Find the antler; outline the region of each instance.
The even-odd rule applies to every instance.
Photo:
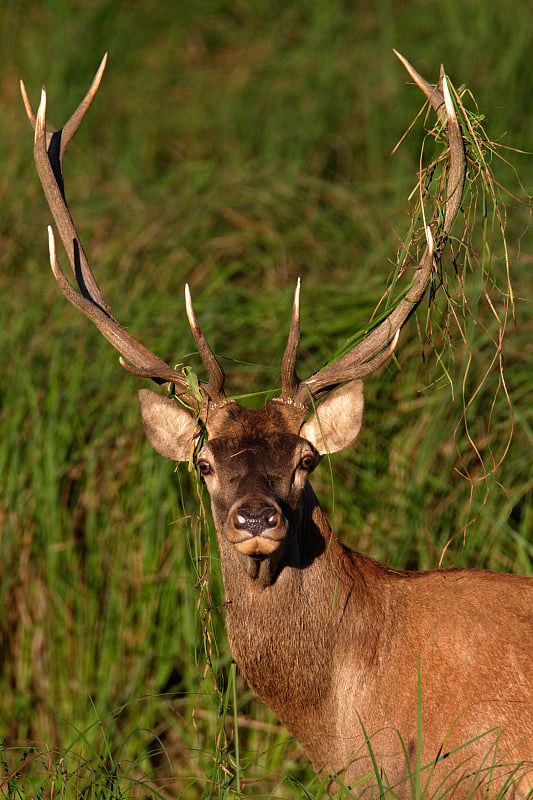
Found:
[[[49,245],[51,266],[57,283],[65,297],[80,311],[92,321],[121,355],[120,362],[125,369],[136,375],[152,379],[158,383],[171,383],[184,401],[198,408],[203,401],[193,393],[184,373],[173,368],[146,348],[120,325],[104,300],[82,246],[65,199],[63,168],[64,153],[96,95],[107,62],[107,55],[103,58],[86,96],[62,129],[50,132],[46,130],[46,93],[43,87],[38,113],[35,117],[24,85],[21,80],[21,91],[28,117],[35,131],[34,157],[41,184],[67,254],[80,291],[76,291],[62,272],[57,259],[53,231],[49,228]],[[281,401],[308,407],[323,394],[341,383],[368,375],[388,360],[396,345],[401,328],[419,304],[429,284],[434,264],[440,257],[460,205],[465,180],[466,164],[463,140],[449,91],[446,77],[442,66],[439,86],[434,86],[425,81],[403,57],[395,51],[414,81],[426,95],[437,114],[445,116],[450,148],[450,160],[444,221],[435,247],[430,227],[426,227],[426,248],[410,290],[386,318],[379,323],[364,339],[335,361],[302,381],[297,377],[296,364],[300,337],[299,322],[299,280],[295,292],[290,331],[281,369],[282,385]],[[224,373],[199,326],[193,309],[189,289],[186,285],[186,305],[187,315],[198,350],[209,375],[208,382],[200,385],[201,393],[215,406],[226,401],[224,390]]]
[[[120,325],[103,298],[80,240],[65,199],[63,168],[64,153],[96,95],[107,62],[107,53],[102,60],[88,92],[63,128],[51,132],[46,130],[46,92],[43,86],[38,112],[35,117],[24,83],[20,81],[21,91],[28,118],[35,132],[34,159],[45,196],[67,254],[80,291],[76,291],[62,272],[56,256],[55,241],[52,229],[48,228],[51,267],[58,286],[66,298],[80,311],[93,322],[103,335],[121,355],[120,361],[123,367],[133,374],[152,379],[160,384],[168,382],[173,383],[182,400],[198,408],[202,400],[193,394],[184,374],[173,368],[145,347]],[[198,350],[209,373],[209,381],[200,388],[210,401],[216,404],[224,401],[224,373],[212,352],[195,318],[188,287],[186,293],[187,312]]]
[[[466,161],[463,140],[448,87],[447,79],[442,68],[438,87],[431,85],[420,76],[403,56],[394,51],[419,88],[423,91],[437,114],[445,114],[450,150],[450,161],[447,183],[447,194],[444,221],[435,247],[430,227],[426,226],[426,248],[416,272],[412,286],[405,296],[384,320],[359,343],[335,361],[301,382],[296,376],[296,361],[299,338],[298,315],[299,284],[297,288],[289,338],[283,361],[282,372],[282,400],[308,407],[323,394],[341,383],[371,374],[389,359],[396,345],[401,328],[419,304],[429,284],[433,267],[442,254],[454,219],[460,207],[466,173]]]

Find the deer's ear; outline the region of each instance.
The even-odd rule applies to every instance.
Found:
[[[310,441],[320,454],[331,453],[339,451],[353,443],[359,432],[362,424],[364,403],[362,381],[355,380],[332,392],[319,406],[314,413],[303,425],[300,431],[300,436]]]
[[[140,389],[139,394],[143,422],[146,435],[150,443],[155,450],[165,457],[175,461],[189,461],[193,440],[198,428],[195,418],[185,409],[181,407],[173,400],[146,389]]]

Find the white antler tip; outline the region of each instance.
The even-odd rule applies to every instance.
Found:
[[[93,87],[95,84],[95,90],[97,89],[101,81],[104,72],[106,67],[108,56],[108,52],[105,53],[100,63],[93,82]]]
[[[434,248],[434,243],[431,229],[429,225],[425,225],[425,233],[428,250],[432,256]]]
[[[55,239],[52,227],[53,226],[49,225],[47,227],[48,238],[49,250],[51,261],[55,256]]]
[[[189,323],[190,326],[193,330],[197,328],[197,322],[195,314],[192,303],[192,299],[189,285],[187,282],[185,285],[185,298],[186,312]]]
[[[456,114],[448,84],[447,76],[443,73],[442,80],[442,88],[445,104],[448,120],[456,120]]]
[[[49,255],[50,263],[53,273],[57,278],[58,269],[58,265],[56,253],[55,239],[53,230],[51,226],[47,226],[48,236]]]
[[[405,66],[409,63],[405,57],[398,51],[394,48],[393,47],[393,52],[403,65]]]
[[[426,93],[424,85],[425,81],[414,68],[411,64],[403,55],[393,48],[394,53],[410,76],[413,81],[417,85],[421,88],[424,93]]]
[[[46,107],[47,96],[45,87],[43,85],[41,92],[41,97],[38,109],[36,118],[35,131],[35,139],[38,135],[38,132],[42,131],[45,127]]]
[[[401,330],[400,326],[396,331],[396,332],[391,342],[390,348],[392,353],[395,349],[397,345],[399,338]]]

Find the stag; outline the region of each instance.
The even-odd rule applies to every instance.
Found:
[[[399,55],[408,72],[447,127],[449,154],[445,211],[440,227],[426,228],[426,246],[409,290],[386,318],[350,350],[306,379],[299,379],[296,368],[299,340],[299,282],[295,292],[288,339],[281,366],[281,393],[258,410],[250,410],[225,395],[225,375],[195,316],[189,291],[185,287],[186,313],[208,377],[194,392],[183,374],[149,351],[118,323],[100,291],[65,201],[62,156],[96,94],[105,66],[105,57],[84,100],[61,130],[46,131],[46,93],[44,88],[36,117],[21,82],[27,114],[35,131],[34,157],[39,178],[80,290],[75,290],[62,271],[56,255],[54,235],[49,227],[50,262],[56,282],[66,298],[94,323],[118,352],[127,371],[169,387],[166,397],[143,388],[139,391],[144,429],[153,447],[165,457],[180,462],[193,458],[209,492],[219,545],[226,598],[227,628],[232,655],[250,686],[298,740],[332,792],[375,793],[376,786],[389,787],[396,797],[411,797],[419,780],[428,792],[459,797],[504,793],[524,799],[533,786],[533,580],[471,569],[412,572],[394,570],[342,545],[333,533],[308,480],[323,455],[348,447],[358,435],[363,419],[363,378],[373,373],[391,357],[401,329],[420,302],[430,282],[460,206],[466,167],[464,144],[444,70],[436,87],[427,82]]]

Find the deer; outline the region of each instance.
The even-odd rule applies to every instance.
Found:
[[[437,85],[429,84],[400,54],[396,54],[446,127],[449,149],[445,210],[439,222],[425,228],[426,245],[404,298],[350,350],[303,380],[296,374],[300,336],[300,280],[296,285],[287,341],[281,364],[281,392],[259,409],[249,409],[225,394],[225,372],[205,337],[193,309],[190,290],[185,286],[185,312],[208,378],[193,389],[184,372],[152,353],[119,323],[103,298],[64,197],[63,155],[98,91],[108,56],[103,59],[84,99],[61,130],[47,130],[45,88],[36,115],[21,80],[22,97],[34,133],[34,157],[38,176],[77,283],[76,290],[59,266],[52,227],[48,228],[50,263],[56,283],[67,300],[94,324],[119,353],[121,365],[132,374],[167,388],[166,395],[143,388],[138,392],[146,438],[160,455],[175,462],[193,462],[208,492],[220,551],[228,639],[232,656],[249,686],[299,742],[332,795],[410,797],[418,790],[455,798],[508,796],[523,800],[533,788],[533,579],[467,568],[408,571],[393,569],[343,545],[332,530],[311,485],[310,476],[324,455],[338,452],[354,443],[363,423],[363,380],[391,359],[401,331],[422,300],[445,247],[460,207],[466,173],[465,144],[443,67]]]

